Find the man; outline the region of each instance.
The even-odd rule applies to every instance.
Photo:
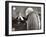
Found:
[[[27,30],[36,30],[40,29],[40,22],[39,15],[34,12],[33,8],[27,8],[25,12],[26,12],[26,15],[28,19],[27,20]]]

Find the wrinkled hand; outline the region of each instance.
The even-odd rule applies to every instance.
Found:
[[[24,20],[22,16],[19,16],[18,19]]]

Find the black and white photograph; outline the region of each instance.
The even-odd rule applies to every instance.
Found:
[[[41,7],[37,7],[25,6],[12,6],[12,30],[14,31],[27,30],[40,30],[41,28]]]
[[[45,3],[35,3],[31,2],[33,3],[29,2],[24,2],[26,3],[22,2],[18,2],[12,1],[14,2],[6,2],[6,10],[7,14],[6,12],[7,16],[6,15],[7,19],[6,17],[7,21],[5,21],[9,23],[5,26],[8,26],[6,28],[7,30],[5,31],[9,33],[8,34],[6,33],[8,35],[14,35],[18,34],[16,35],[23,34],[36,34],[34,33],[38,34],[46,32],[44,31],[45,29],[44,25],[45,27],[44,23],[45,19],[44,21],[45,15],[44,17],[45,13],[44,7],[45,9],[44,4]]]

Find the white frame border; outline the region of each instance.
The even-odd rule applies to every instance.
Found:
[[[44,32],[44,24],[43,26],[44,22],[44,8],[42,4],[32,4],[20,3],[9,3],[9,35],[14,34],[22,34],[33,33],[40,33]],[[12,31],[12,16],[11,7],[13,6],[30,6],[41,7],[41,19],[42,17],[41,22],[41,28],[43,29],[39,30],[34,30],[22,31]]]

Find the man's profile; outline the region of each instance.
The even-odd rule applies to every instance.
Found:
[[[32,9],[34,8],[27,8],[25,12],[26,14],[27,17],[28,15],[27,25],[27,29],[30,30],[36,30],[40,29],[40,19],[38,14],[36,14],[34,10]]]

